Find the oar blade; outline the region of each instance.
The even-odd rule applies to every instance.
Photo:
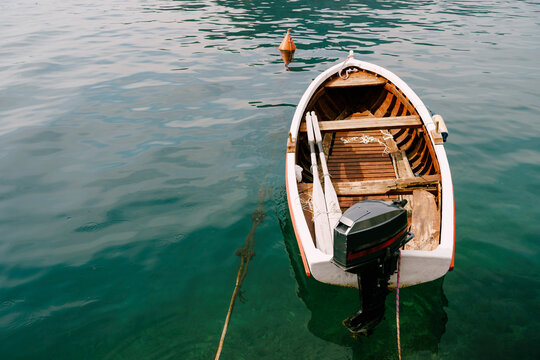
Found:
[[[313,192],[312,196],[313,212],[313,216],[316,239],[316,247],[326,254],[333,254],[333,245],[332,234],[329,221],[324,194],[321,184],[318,178],[313,182]]]
[[[316,114],[312,111],[311,116],[311,120],[314,132],[314,135],[317,141],[321,164],[324,176],[324,192],[329,221],[329,224],[332,234],[333,239],[333,230],[341,217],[342,213],[339,204],[339,200],[331,180],[324,153],[322,143],[322,137]]]
[[[338,223],[342,215],[341,209],[339,205],[338,197],[329,176],[326,176],[324,185],[325,193],[325,197],[328,214],[329,221],[329,225],[332,231],[333,236],[333,230]]]
[[[323,252],[327,254],[332,254],[333,250],[332,233],[330,228],[325,198],[318,174],[317,160],[315,152],[314,136],[311,116],[308,112],[306,116],[306,122],[311,155],[313,176],[312,201],[313,220],[315,231],[316,247]]]

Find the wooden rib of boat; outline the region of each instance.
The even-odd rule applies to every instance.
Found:
[[[326,161],[339,202],[339,207],[344,212],[356,203],[366,200],[407,200],[408,229],[415,235],[401,250],[400,287],[413,285],[437,279],[453,267],[455,222],[453,189],[450,170],[443,143],[448,133],[440,116],[433,117],[417,95],[396,75],[380,66],[357,60],[351,56],[343,63],[339,63],[318,76],[310,85],[299,102],[291,124],[287,146],[286,169],[287,194],[290,214],[306,274],[321,282],[350,287],[359,287],[356,274],[344,270],[333,261],[333,253],[324,252],[318,247],[313,220],[313,212],[310,208],[314,175],[323,181],[322,173],[311,174],[310,148],[308,144],[306,116],[312,113],[318,119]],[[389,279],[389,288],[396,287],[396,274]],[[347,79],[341,77],[347,70],[352,70]]]

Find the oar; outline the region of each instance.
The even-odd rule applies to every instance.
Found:
[[[324,190],[327,212],[328,212],[329,224],[331,231],[331,236],[333,241],[333,231],[340,219],[342,214],[339,204],[338,198],[330,177],[322,144],[322,138],[316,114],[312,111],[311,115],[315,138],[317,142],[324,180]]]
[[[332,235],[330,229],[325,199],[318,173],[317,160],[315,149],[313,127],[311,117],[309,113],[306,116],[306,124],[311,155],[313,181],[312,202],[313,218],[315,230],[316,247],[326,254],[332,254],[333,252]]]

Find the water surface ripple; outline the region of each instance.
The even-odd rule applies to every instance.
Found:
[[[402,346],[405,359],[540,359],[539,285],[540,151],[539,93],[540,7],[536,1],[437,1],[429,0],[311,1],[149,0],[20,1],[0,3],[0,336],[1,359],[209,359],[215,352],[233,287],[239,258],[235,254],[251,227],[250,215],[258,204],[257,192],[262,185],[270,191],[265,206],[268,217],[255,233],[255,256],[244,284],[246,302],[237,304],[221,359],[396,359],[394,309],[389,296],[386,319],[369,339],[352,339],[340,322],[357,308],[356,291],[322,285],[303,276],[287,208],[284,185],[284,152],[289,123],[300,96],[315,76],[354,50],[358,58],[384,66],[402,77],[433,111],[443,114],[450,130],[447,150],[454,178],[457,224],[456,269],[444,279],[403,290],[401,316]],[[291,27],[298,50],[287,72],[276,48],[286,29]]]

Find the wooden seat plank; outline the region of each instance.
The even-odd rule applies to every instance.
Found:
[[[387,80],[383,78],[369,73],[363,72],[350,73],[349,76],[346,80],[339,77],[332,79],[325,84],[325,87],[330,88],[341,87],[364,86],[372,86],[383,85],[387,83]]]
[[[347,120],[339,120],[323,121],[319,122],[319,125],[321,132],[332,132],[348,130],[362,130],[385,129],[414,128],[422,127],[422,122],[419,116],[415,115],[410,115],[408,116],[382,117],[370,117]],[[306,132],[306,124],[302,123],[300,127],[301,132]],[[344,136],[351,136],[348,134]]]
[[[395,179],[396,178],[379,180],[359,181],[337,181],[333,182],[334,187],[338,195],[362,196],[373,195],[382,195],[398,193],[410,193],[418,189],[435,191],[441,179],[440,175],[426,175],[422,177],[418,177]],[[310,183],[299,183],[299,190],[310,189],[313,185]],[[338,175],[333,177],[341,177],[342,173]]]

